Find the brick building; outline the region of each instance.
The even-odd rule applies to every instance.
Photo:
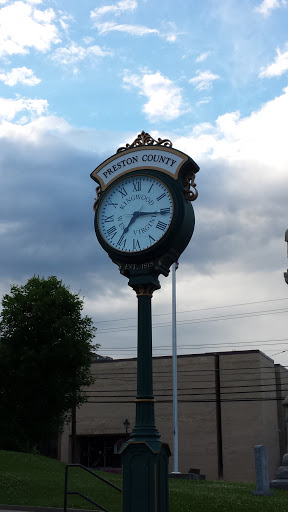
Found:
[[[251,350],[178,356],[178,421],[179,443],[179,472],[188,472],[190,468],[198,469],[210,480],[255,481],[253,445],[262,444],[266,446],[271,479],[286,449],[286,442],[283,401],[288,392],[288,371],[258,350]],[[86,390],[88,401],[76,411],[76,460],[89,467],[121,467],[121,459],[118,451],[127,434],[123,422],[128,419],[131,433],[135,420],[135,408],[137,359],[98,359],[92,365],[92,371],[95,378],[94,384]],[[163,441],[168,442],[172,453],[173,446],[172,361],[172,357],[154,357],[153,368],[156,425]],[[68,425],[62,436],[59,450],[61,460],[68,462],[71,458],[71,425]],[[170,471],[173,471],[173,453],[170,462]]]

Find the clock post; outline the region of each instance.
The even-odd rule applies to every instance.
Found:
[[[148,512],[152,511],[163,512],[168,512],[168,464],[170,453],[168,445],[160,441],[160,435],[155,425],[152,365],[152,327],[151,302],[153,291],[160,288],[158,278],[152,275],[143,276],[139,275],[129,279],[129,285],[135,290],[138,301],[138,338],[137,361],[136,423],[129,440],[121,447],[123,475],[123,512]]]
[[[98,183],[95,206],[95,230],[98,240],[113,262],[117,264],[121,274],[128,278],[128,284],[136,293],[138,305],[137,370],[136,423],[128,441],[123,444],[121,448],[123,475],[123,512],[168,512],[168,464],[171,453],[167,444],[160,439],[160,434],[155,425],[152,360],[152,323],[151,304],[153,292],[160,289],[159,275],[168,276],[171,265],[177,260],[188,244],[192,236],[195,222],[194,213],[191,203],[198,195],[194,179],[199,167],[192,159],[180,151],[173,149],[170,141],[161,139],[155,140],[147,133],[142,132],[131,145],[127,145],[95,169],[90,176]]]

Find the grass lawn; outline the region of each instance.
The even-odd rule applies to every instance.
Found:
[[[58,461],[37,455],[12,452],[0,451],[0,504],[19,505],[28,506],[63,507],[64,487],[64,476],[65,464]],[[204,481],[177,480],[172,478],[169,482],[170,496],[170,512],[288,512],[288,491],[274,490],[274,497],[253,496],[250,491],[256,488],[253,484]],[[74,468],[70,473],[68,489],[80,491],[112,512],[121,512],[121,493],[105,485],[82,470]],[[68,508],[90,508],[89,503],[76,496],[68,496]],[[122,487],[121,475],[99,472],[99,474],[119,487]]]

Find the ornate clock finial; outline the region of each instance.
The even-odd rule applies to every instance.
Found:
[[[127,150],[129,148],[145,145],[150,145],[148,146],[157,145],[162,145],[165,147],[172,147],[172,142],[168,139],[163,139],[159,138],[156,140],[152,137],[151,137],[149,133],[142,131],[132,143],[131,145],[127,143],[125,147],[120,147],[117,151],[117,153]]]

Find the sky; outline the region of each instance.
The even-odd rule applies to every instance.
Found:
[[[288,226],[287,176],[288,90],[288,0],[185,0],[158,2],[150,0],[84,0],[0,0],[0,295],[9,293],[11,284],[25,284],[30,277],[55,275],[84,299],[84,312],[93,318],[97,329],[96,341],[101,344],[100,354],[116,358],[134,357],[136,353],[137,298],[99,244],[94,233],[94,212],[95,185],[89,174],[121,146],[132,142],[142,130],[153,136],[170,139],[174,147],[192,157],[201,168],[196,180],[199,197],[193,204],[196,220],[194,236],[182,256],[177,274],[177,333],[178,355],[216,351],[260,349],[277,363],[288,366],[287,324],[288,289],[283,277],[288,265],[284,234]],[[153,294],[153,355],[171,355],[171,276],[161,276],[161,290]]]

